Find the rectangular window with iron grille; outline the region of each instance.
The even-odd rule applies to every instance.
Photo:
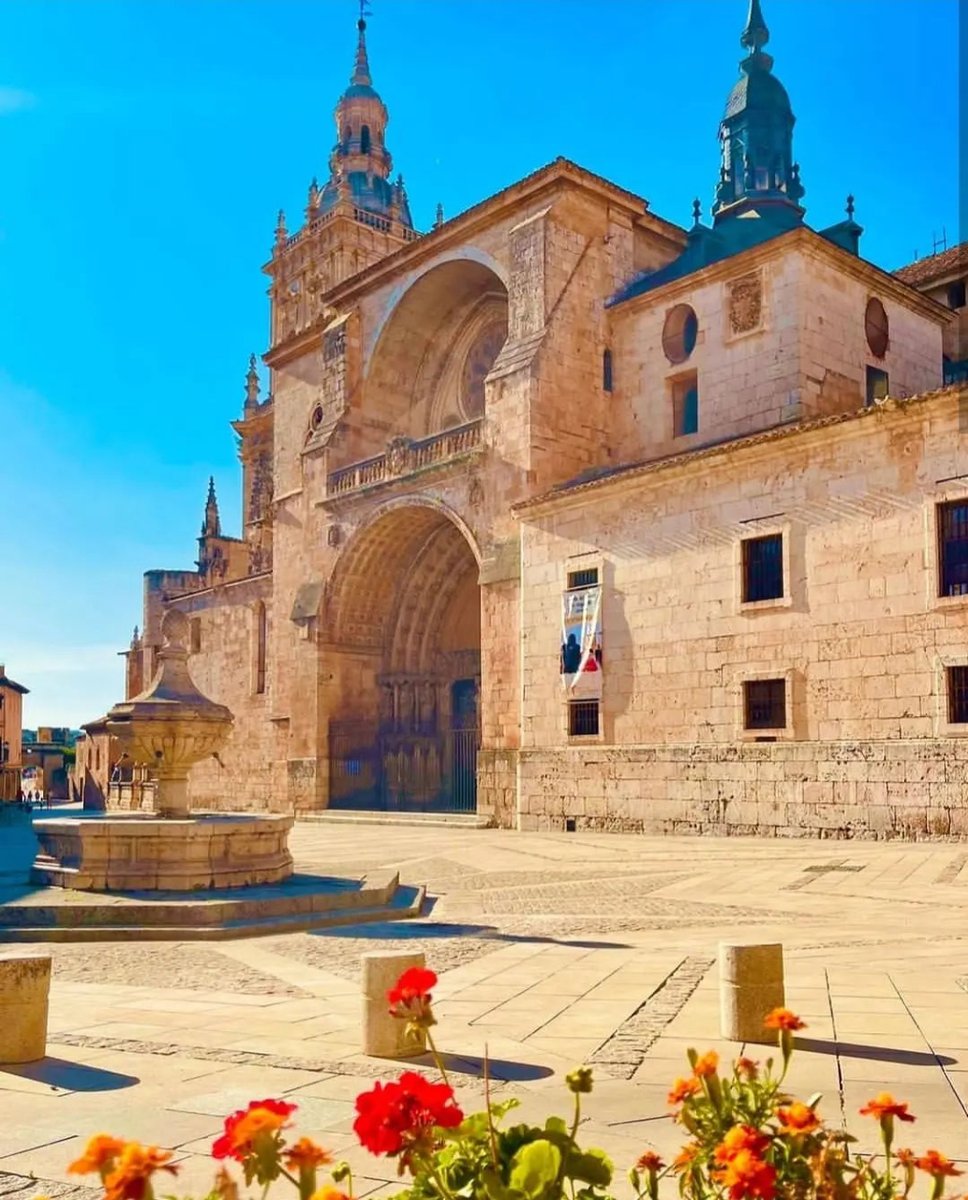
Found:
[[[948,718],[950,724],[968,724],[968,666],[954,666],[947,668]]]
[[[599,719],[600,713],[598,700],[580,700],[568,702],[568,728],[569,736],[596,736],[599,732]]]
[[[938,508],[938,542],[940,592],[942,596],[968,595],[968,499],[940,504]]]
[[[742,540],[742,601],[746,603],[782,598],[784,594],[783,565],[783,534],[776,534]]]
[[[744,725],[747,730],[764,729],[781,729],[786,727],[786,684],[784,679],[744,681]]]
[[[569,572],[567,578],[567,590],[573,590],[588,587],[597,586],[598,582],[598,568],[590,568]]]

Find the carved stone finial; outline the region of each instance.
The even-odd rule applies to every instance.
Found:
[[[275,243],[278,248],[284,245],[288,236],[285,217],[284,210],[280,209],[277,218],[277,223],[275,231]]]
[[[436,229],[441,227],[444,222],[444,211],[442,203],[438,202],[436,209],[436,213],[434,227]]]
[[[855,197],[850,193],[847,198],[846,208],[846,212],[848,219],[852,220],[855,212]]]
[[[701,219],[702,207],[700,199],[698,197],[693,200],[693,221],[695,226],[699,226]]]

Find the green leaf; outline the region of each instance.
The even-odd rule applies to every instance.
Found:
[[[552,1116],[547,1119],[545,1126],[545,1132],[563,1135],[569,1137],[568,1127],[565,1121],[561,1117]]]
[[[613,1172],[613,1163],[603,1150],[591,1149],[585,1152],[575,1151],[566,1159],[565,1174],[569,1178],[585,1182],[598,1187],[606,1187],[611,1183]]]
[[[514,1193],[502,1181],[499,1172],[490,1165],[481,1171],[481,1181],[485,1194],[492,1200],[513,1200]]]
[[[507,1114],[520,1105],[520,1101],[516,1098],[512,1097],[501,1101],[495,1102],[490,1105],[490,1111],[494,1120],[502,1120]]]
[[[530,1197],[539,1197],[557,1181],[561,1163],[561,1152],[547,1140],[540,1139],[522,1146],[517,1152],[512,1160],[509,1181],[510,1187]]]

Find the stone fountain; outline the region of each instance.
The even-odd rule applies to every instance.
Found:
[[[156,778],[155,812],[109,813],[92,817],[47,819],[33,822],[40,849],[33,868],[38,883],[89,891],[187,891],[275,883],[291,877],[293,866],[287,843],[293,817],[276,814],[192,813],[188,800],[189,767],[223,748],[235,720],[230,710],[198,692],[188,672],[186,644],[190,620],[182,613],[170,610],[161,621],[164,644],[159,653],[159,668],[149,687],[138,696],[114,706],[105,717],[107,732],[116,739],[129,763],[152,767]]]

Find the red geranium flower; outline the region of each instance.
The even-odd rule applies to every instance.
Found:
[[[274,1135],[288,1124],[288,1118],[296,1109],[296,1105],[281,1100],[267,1099],[260,1101],[252,1101],[245,1110],[239,1110],[227,1117],[224,1124],[224,1134],[213,1143],[212,1156],[216,1159],[232,1158],[241,1163],[254,1152],[256,1140],[261,1136]]]
[[[372,1091],[359,1094],[356,1101],[357,1116],[354,1129],[362,1145],[376,1155],[401,1156],[401,1164],[406,1165],[415,1150],[433,1148],[433,1128],[456,1128],[463,1120],[463,1112],[455,1105],[452,1088],[445,1084],[436,1084],[414,1072],[404,1072],[398,1081],[385,1084],[377,1083]]]
[[[412,967],[404,971],[395,984],[387,993],[390,1014],[395,1017],[407,1020],[415,1024],[432,1025],[434,1021],[431,1008],[432,990],[437,984],[438,978],[433,971],[418,967]]]

